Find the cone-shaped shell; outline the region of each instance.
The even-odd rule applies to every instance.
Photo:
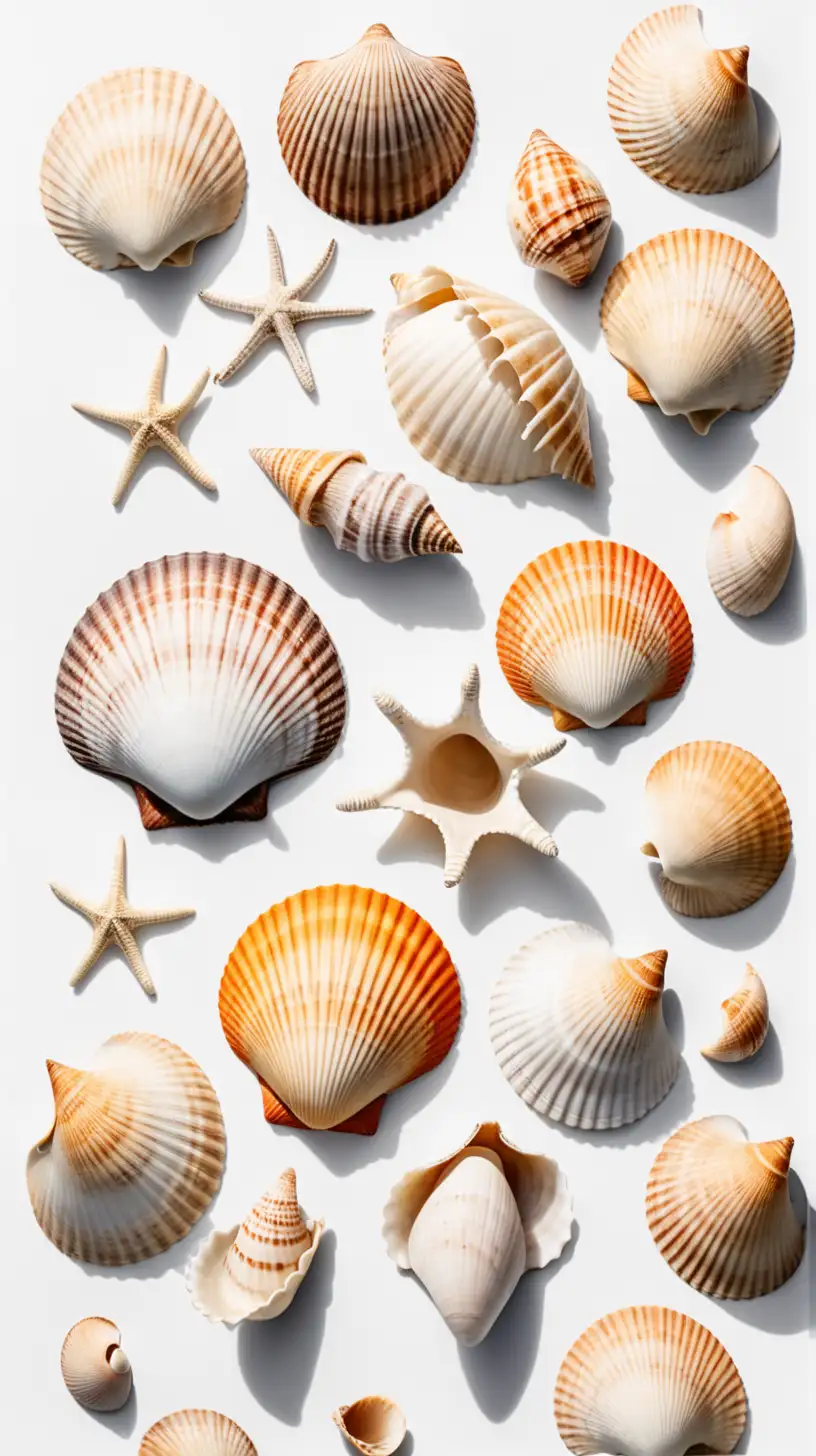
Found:
[[[81,766],[105,775],[123,778],[134,786],[144,827],[156,829],[172,825],[265,817],[269,783],[321,761],[334,749],[343,728],[346,700],[342,669],[333,643],[315,611],[285,582],[255,565],[224,555],[197,553],[162,558],[129,573],[100,595],[75,628],[60,662],[55,704],[58,725],[66,747]]]
[[[696,434],[707,435],[712,423],[729,410],[748,411],[758,409],[774,396],[788,376],[793,356],[794,332],[790,306],[778,279],[761,257],[745,244],[728,235],[706,230],[685,229],[656,236],[625,256],[610,273],[601,303],[601,320],[609,352],[627,369],[629,397],[640,403],[657,404],[666,416],[685,415]]]
[[[793,1138],[750,1144],[740,1124],[730,1117],[709,1117],[686,1125],[668,1139],[653,1164],[647,1185],[646,1210],[648,1224],[658,1249],[676,1274],[702,1293],[721,1299],[750,1299],[770,1293],[790,1279],[803,1257],[805,1236],[790,1200],[788,1177]]]
[[[95,270],[135,266],[150,272],[162,264],[179,266],[190,265],[197,241],[228,229],[240,211],[246,187],[246,170],[242,148],[232,122],[218,101],[200,84],[174,71],[152,68],[119,70],[96,81],[76,96],[55,124],[47,143],[40,176],[41,198],[50,225],[67,251]]]
[[[774,122],[760,124],[753,94],[747,82],[749,49],[746,45],[723,50],[710,49],[703,35],[701,13],[695,5],[675,5],[650,15],[630,32],[612,64],[607,95],[611,124],[625,152],[644,172],[666,186],[679,191],[706,194],[727,192],[751,182],[769,165],[779,147],[779,132]]]
[[[109,1320],[99,1317],[88,1317],[75,1324],[65,1337],[60,1356],[61,1373],[66,1387],[78,1404],[91,1411],[104,1413],[119,1410],[127,1401],[131,1393],[133,1377],[130,1362],[121,1347],[121,1338],[118,1328]]]
[[[265,1117],[271,1122],[303,1128],[375,1133],[386,1094],[432,1069],[447,1055],[456,1034],[460,1015],[459,981],[449,954],[431,926],[399,900],[358,886],[334,885],[305,890],[273,906],[248,927],[232,951],[221,981],[219,1007],[222,1026],[233,1052],[254,1072],[262,1086]]]
[[[108,1039],[100,1050],[95,1071],[77,1071],[54,1062],[47,1063],[56,1105],[52,1130],[30,1153],[27,1166],[28,1193],[39,1225],[58,1249],[75,1259],[112,1267],[135,1263],[162,1252],[184,1237],[208,1207],[220,1183],[225,1160],[225,1138],[221,1110],[213,1088],[199,1066],[176,1045],[147,1033],[124,1033]]]
[[[716,517],[709,536],[706,565],[712,589],[724,607],[740,617],[752,617],[766,610],[780,593],[788,576],[795,549],[796,533],[793,511],[787,493],[771,474],[758,466],[751,466],[745,471],[732,507]]]
[[[257,1449],[242,1428],[226,1416],[211,1410],[185,1409],[170,1414],[158,1421],[146,1432],[139,1447],[138,1456],[258,1456]]]
[[[346,52],[326,59],[300,62],[289,78],[278,113],[278,137],[285,164],[297,185],[317,206],[332,215],[354,223],[371,224],[397,222],[415,216],[440,200],[458,179],[468,159],[475,130],[475,106],[467,77],[455,59],[419,55],[399,43],[384,24],[375,24]]]
[[[307,524],[325,527],[337,548],[351,552],[364,561],[393,562],[412,556],[461,552],[461,547],[436,511],[423,487],[409,482],[403,474],[372,471],[362,453],[291,449],[252,449],[251,456],[281,492],[299,519]]]
[[[702,1048],[702,1054],[711,1060],[722,1062],[740,1062],[754,1055],[764,1043],[769,1025],[769,1006],[766,988],[759,974],[748,963],[740,988],[722,1003],[722,1031],[716,1042]]]
[[[711,1332],[688,1316],[663,1307],[636,1306],[611,1313],[587,1328],[570,1349],[560,1368],[555,1387],[554,1408],[560,1436],[574,1456],[626,1452],[628,1456],[683,1456],[691,1450],[732,1453],[745,1427],[748,1407],[740,1375],[727,1351]]]
[[[648,702],[677,695],[690,669],[693,650],[692,628],[684,605],[673,585],[658,566],[633,549],[607,540],[570,542],[537,556],[519,575],[503,600],[498,619],[496,639],[500,664],[511,687],[525,701],[550,708],[557,730],[645,723]]]
[[[384,346],[386,376],[393,408],[410,442],[428,462],[455,478],[499,486],[556,474],[588,487],[595,485],[586,396],[580,376],[554,329],[539,315],[512,301],[431,266],[417,274],[392,276],[399,304],[387,319]]]
[[[387,1397],[377,1396],[365,1396],[350,1405],[339,1406],[332,1414],[332,1418],[348,1442],[365,1456],[393,1456],[404,1440],[407,1430],[407,1423],[399,1406]]]
[[[580,286],[597,266],[612,224],[611,207],[601,184],[589,169],[537,128],[532,132],[515,172],[509,198],[508,217],[511,234],[522,261],[532,267],[552,274],[573,286]]]
[[[648,839],[641,852],[662,862],[660,889],[669,907],[678,914],[700,917],[722,916],[746,908],[770,889],[783,871],[793,843],[789,808],[777,780],[758,758],[738,746],[714,741],[697,741],[683,744],[663,755],[653,766],[646,781]]]

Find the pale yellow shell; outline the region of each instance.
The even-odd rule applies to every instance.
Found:
[[[580,286],[597,266],[612,224],[611,206],[599,181],[589,169],[537,128],[532,132],[515,172],[510,192],[508,215],[511,235],[523,262],[534,268],[553,274],[572,286]]]
[[[229,1418],[215,1411],[196,1409],[184,1409],[172,1413],[157,1421],[143,1436],[137,1456],[259,1456],[256,1447],[242,1428]]]
[[[350,1405],[342,1405],[333,1412],[332,1418],[349,1444],[366,1456],[392,1456],[402,1444],[407,1430],[407,1423],[399,1406],[389,1398],[375,1395],[362,1397]]]
[[[129,1399],[133,1381],[130,1361],[121,1346],[121,1336],[115,1324],[103,1317],[88,1317],[75,1324],[66,1336],[61,1350],[60,1363],[63,1380],[70,1393],[79,1404],[88,1410],[105,1413],[119,1410]]]
[[[740,1062],[754,1055],[764,1044],[769,1025],[769,1006],[766,988],[759,974],[748,963],[741,985],[737,991],[722,1003],[722,1032],[717,1041],[701,1049],[703,1055],[712,1060],[722,1062]]]
[[[796,540],[794,515],[788,496],[777,480],[761,467],[751,466],[744,474],[731,508],[716,516],[709,537],[706,563],[711,588],[724,607],[740,617],[752,617],[766,610],[781,592],[792,563]]]

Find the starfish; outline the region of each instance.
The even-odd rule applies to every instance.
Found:
[[[423,724],[394,699],[382,693],[374,696],[378,707],[397,729],[406,744],[406,759],[401,775],[382,791],[345,799],[336,806],[345,812],[390,807],[419,814],[433,822],[441,833],[445,848],[444,884],[449,887],[460,883],[475,845],[485,835],[498,833],[513,836],[550,858],[559,854],[553,837],[526,811],[519,794],[519,784],[528,770],[558,754],[566,744],[562,736],[535,750],[514,750],[493,737],[483,722],[480,705],[480,677],[476,665],[468,669],[462,684],[459,707],[453,717],[443,724]]]
[[[94,419],[119,426],[131,433],[132,442],[112,498],[114,505],[118,505],[131,482],[138,466],[149,449],[159,447],[171,456],[192,479],[206,490],[216,491],[215,483],[191,456],[179,438],[178,429],[180,423],[198,402],[209,378],[209,370],[205,370],[182,401],[173,407],[163,402],[163,385],[167,356],[166,346],[162,345],[150,379],[145,405],[141,409],[129,411],[106,410],[82,403],[75,403],[72,408]]]
[[[121,950],[139,984],[149,996],[156,996],[154,984],[143,959],[133,931],[143,926],[163,924],[194,915],[194,909],[138,910],[129,904],[125,891],[125,839],[120,837],[117,844],[108,897],[100,904],[82,899],[53,882],[50,888],[62,902],[86,917],[93,926],[93,936],[88,951],[70,981],[71,986],[78,986],[109,945],[114,944]]]
[[[303,297],[323,275],[335,252],[336,244],[332,239],[318,262],[306,276],[295,285],[287,286],[279,245],[271,227],[267,227],[270,281],[266,295],[247,299],[233,299],[209,290],[200,292],[200,298],[213,306],[246,314],[253,318],[253,326],[243,346],[224,370],[214,376],[215,384],[226,382],[252,357],[265,340],[277,336],[282,344],[299,382],[308,393],[315,390],[314,376],[296,333],[296,326],[300,323],[321,318],[352,317],[368,315],[373,310],[363,307],[327,307],[305,301]]]

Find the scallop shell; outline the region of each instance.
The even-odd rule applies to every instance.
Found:
[[[692,628],[683,602],[664,572],[647,558],[631,548],[606,540],[570,542],[537,556],[519,575],[504,598],[498,619],[496,639],[500,665],[512,689],[525,701],[550,708],[558,730],[645,723],[648,702],[677,695],[690,669],[693,649]]]
[[[351,1404],[338,1407],[332,1414],[332,1418],[348,1442],[365,1456],[392,1456],[402,1444],[407,1432],[407,1423],[399,1406],[387,1397],[377,1396],[366,1396]]]
[[[666,416],[685,415],[695,432],[705,436],[714,422],[729,410],[748,411],[758,409],[773,397],[787,378],[793,356],[794,332],[790,306],[777,277],[756,252],[727,234],[704,230],[684,229],[656,236],[625,256],[610,273],[601,303],[601,321],[609,351],[627,370],[629,397],[640,403],[657,404]]]
[[[114,1267],[142,1261],[167,1249],[185,1236],[210,1204],[220,1184],[226,1154],[223,1120],[215,1091],[198,1065],[179,1047],[152,1034],[132,1032],[110,1037],[100,1050],[95,1071],[78,1071],[54,1062],[47,1062],[55,1103],[54,1123],[48,1135],[28,1154],[27,1181],[32,1207],[40,1227],[58,1249],[75,1259]]]
[[[587,487],[595,485],[586,396],[580,376],[554,329],[539,315],[521,305],[440,270],[427,267],[419,274],[391,276],[399,303],[386,322],[384,348],[386,376],[393,408],[410,442],[429,463],[459,479],[501,486],[557,473]]]
[[[384,24],[370,26],[358,42],[338,56],[299,63],[288,80],[278,113],[278,137],[285,164],[297,185],[312,202],[329,214],[354,223],[372,224],[400,222],[426,210],[443,198],[461,175],[470,153],[475,129],[475,108],[469,83],[461,66],[450,58],[419,55],[399,43]]]
[[[508,218],[511,234],[522,261],[529,266],[552,274],[575,287],[583,284],[597,266],[612,224],[611,207],[600,182],[588,168],[556,143],[539,128],[531,134],[516,170],[510,192]]]
[[[138,1456],[258,1456],[257,1449],[241,1427],[222,1414],[210,1410],[187,1409],[177,1411],[156,1422],[145,1434],[139,1448]]]
[[[572,1235],[572,1201],[565,1178],[555,1161],[542,1155],[523,1153],[504,1138],[498,1123],[480,1123],[460,1150],[432,1165],[406,1174],[393,1190],[385,1209],[383,1232],[390,1258],[402,1269],[411,1269],[421,1280],[455,1337],[467,1347],[483,1341],[526,1270],[543,1267],[559,1257]]]
[[[724,193],[750,183],[771,163],[780,145],[776,124],[760,125],[754,96],[747,82],[749,47],[711,50],[704,39],[701,13],[695,5],[675,5],[650,15],[628,34],[610,70],[607,98],[611,123],[621,145],[634,163],[655,180],[674,190],[702,194]]]
[[[787,578],[793,558],[796,539],[794,515],[787,493],[771,474],[760,467],[750,466],[744,474],[733,507],[716,517],[708,540],[707,567],[711,588],[724,607],[740,617],[752,617],[766,610],[779,595]]]
[[[661,891],[670,909],[679,914],[704,918],[734,913],[751,905],[772,887],[784,869],[793,843],[789,808],[777,780],[759,759],[740,747],[716,741],[696,741],[680,745],[659,758],[648,775],[646,785],[647,813],[651,836],[641,852],[662,862]]]
[[[627,1456],[682,1456],[690,1450],[733,1452],[746,1425],[747,1403],[740,1375],[728,1352],[710,1331],[690,1317],[664,1307],[636,1306],[611,1313],[587,1328],[569,1350],[559,1370],[553,1401],[560,1437],[575,1456],[626,1451]]]
[[[48,220],[64,249],[95,270],[134,266],[151,272],[160,265],[185,266],[191,264],[197,241],[228,229],[239,214],[246,189],[245,159],[235,128],[220,103],[200,84],[177,72],[152,67],[116,71],[87,86],[62,113],[49,136],[40,172],[41,198]]]
[[[63,1343],[60,1360],[62,1377],[69,1392],[82,1408],[96,1412],[107,1413],[119,1410],[128,1400],[131,1392],[133,1380],[130,1362],[121,1347],[121,1335],[115,1324],[102,1317],[88,1317],[75,1324],[67,1334]]]
[[[659,1251],[677,1275],[699,1291],[719,1299],[750,1299],[765,1295],[784,1284],[798,1268],[804,1253],[805,1235],[790,1200],[788,1177],[793,1138],[750,1144],[739,1122],[729,1117],[707,1117],[682,1127],[667,1140],[654,1162],[647,1185],[646,1213],[650,1231]]]
[[[173,825],[265,817],[269,783],[320,762],[333,750],[342,732],[346,703],[342,670],[332,639],[307,602],[285,582],[257,566],[229,556],[200,553],[161,558],[129,573],[100,596],[79,621],[63,654],[56,689],[56,719],[67,749],[83,768],[129,781],[135,789],[143,824],[150,830]]]
[[[399,900],[358,886],[334,885],[302,891],[273,906],[248,927],[231,952],[220,986],[219,1007],[222,1026],[233,1052],[254,1072],[262,1086],[264,1113],[268,1121],[294,1127],[374,1134],[387,1093],[433,1069],[447,1054],[456,1035],[460,1014],[459,979],[444,945],[429,924]]]
[[[667,952],[659,950],[635,959],[617,959],[604,935],[583,924],[567,922],[541,932],[511,958],[494,987],[490,1005],[490,1038],[501,1070],[519,1096],[537,1112],[567,1126],[590,1130],[617,1128],[640,1119],[665,1097],[677,1078],[681,1058],[666,1028],[661,1005]]]
[[[291,449],[255,449],[250,452],[257,464],[282,493],[299,519],[310,525],[325,527],[337,548],[348,551],[365,561],[390,562],[421,555],[462,552],[459,544],[433,506],[425,490],[399,474],[370,470],[363,453]]]
[[[718,1040],[702,1049],[702,1054],[711,1060],[722,1062],[740,1062],[754,1055],[762,1046],[766,1038],[769,1024],[769,1004],[765,986],[759,974],[748,964],[741,984],[737,992],[722,1003],[722,1031]]]

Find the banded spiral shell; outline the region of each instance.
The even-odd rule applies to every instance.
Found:
[[[60,1363],[63,1380],[70,1394],[84,1408],[95,1412],[108,1413],[119,1410],[129,1399],[133,1381],[130,1361],[121,1346],[121,1336],[115,1324],[102,1317],[88,1317],[75,1324],[66,1336],[61,1350]]]
[[[733,506],[716,517],[709,536],[706,565],[712,590],[726,609],[741,617],[752,617],[766,610],[778,596],[786,581],[794,555],[796,535],[793,511],[787,493],[771,474],[760,467],[750,466],[742,477]]]
[[[138,1456],[258,1456],[258,1451],[243,1429],[226,1416],[211,1410],[184,1409],[163,1417],[146,1432],[139,1447]]]
[[[532,132],[516,169],[510,191],[508,218],[511,234],[522,261],[532,267],[550,273],[575,287],[583,284],[597,266],[612,224],[611,207],[601,184],[589,169],[537,128]]]
[[[741,984],[737,991],[722,1003],[722,1031],[717,1041],[702,1048],[702,1054],[711,1060],[721,1062],[740,1062],[753,1056],[764,1044],[769,1026],[769,1006],[766,988],[759,974],[748,964]]]
[[[392,1456],[402,1444],[407,1431],[407,1423],[399,1406],[389,1398],[380,1396],[365,1396],[350,1405],[342,1405],[333,1412],[332,1418],[348,1442],[365,1456]]]

